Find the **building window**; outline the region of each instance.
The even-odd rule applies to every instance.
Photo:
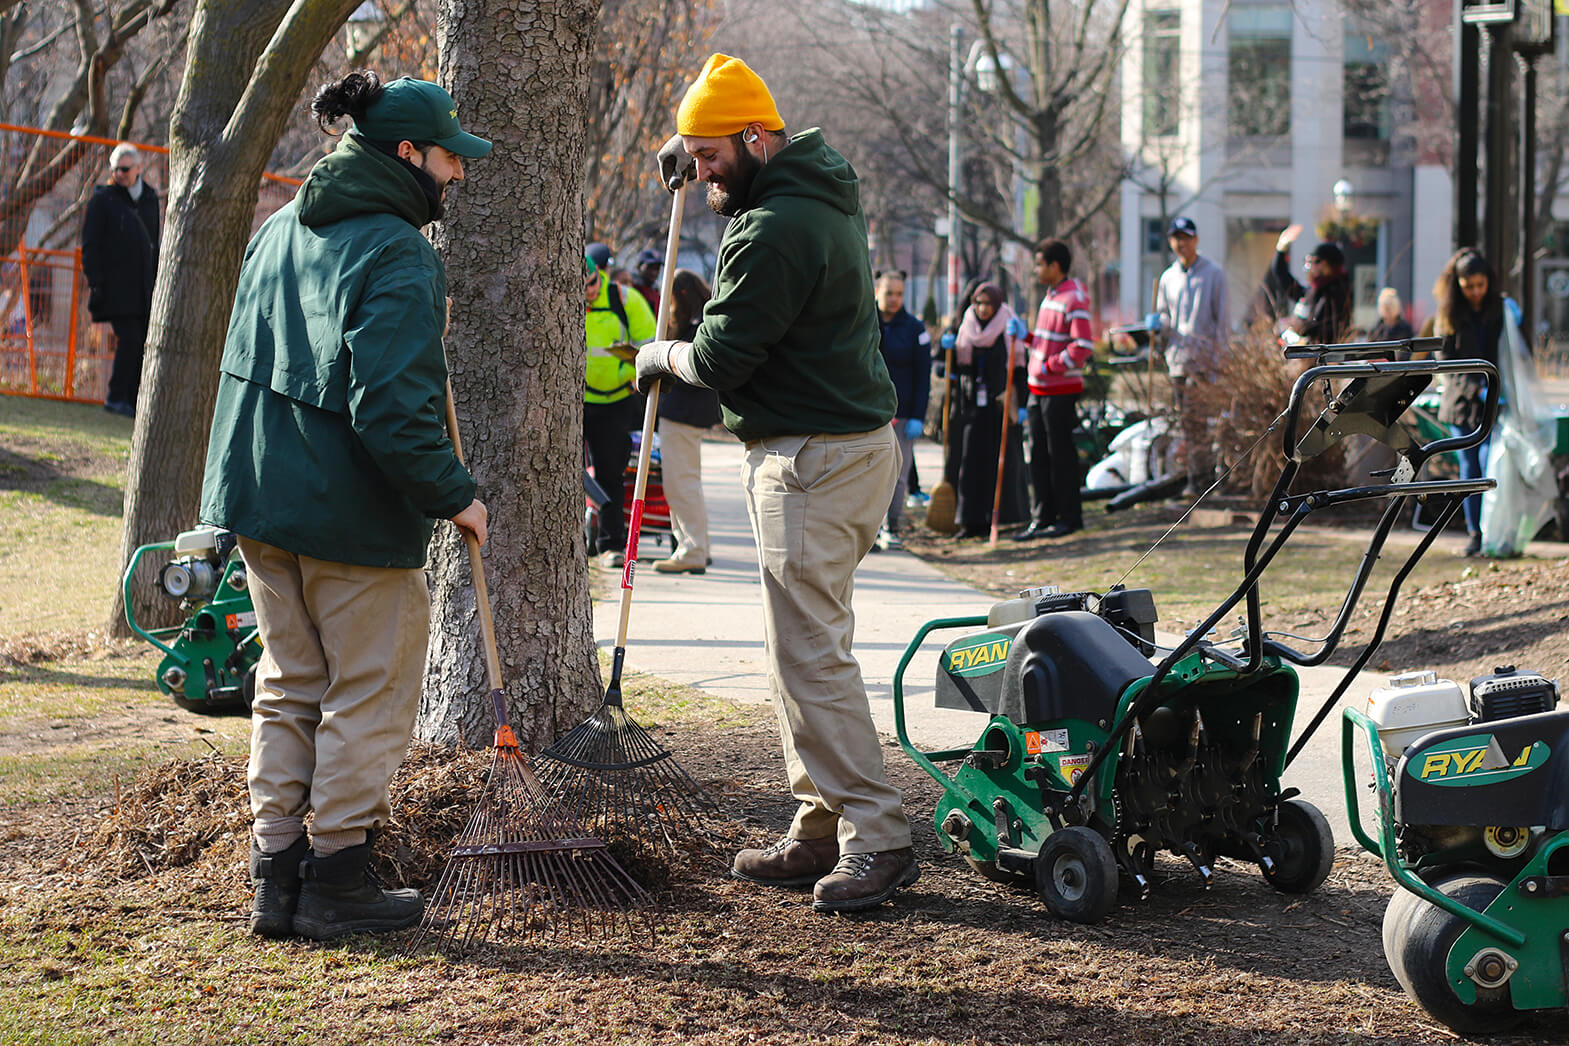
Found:
[[[1178,110],[1181,88],[1180,71],[1180,12],[1176,10],[1148,10],[1144,15],[1143,52],[1143,125],[1145,138],[1169,136],[1177,133],[1179,120]]]
[[[1229,129],[1233,137],[1284,137],[1290,130],[1292,10],[1287,6],[1238,5],[1233,7],[1228,19],[1229,40]]]
[[[1365,33],[1348,32],[1345,39],[1343,135],[1345,139],[1377,141],[1388,141],[1390,134],[1390,111],[1388,69],[1390,57],[1388,43],[1372,41]]]

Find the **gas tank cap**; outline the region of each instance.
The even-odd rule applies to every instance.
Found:
[[[1061,594],[1060,586],[1054,585],[1045,585],[1021,590],[1019,593],[1019,598],[1038,598],[1044,596]]]
[[[1432,685],[1438,680],[1435,670],[1417,670],[1388,677],[1388,687],[1401,689]]]

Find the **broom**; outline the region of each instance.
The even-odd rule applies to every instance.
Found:
[[[471,532],[463,531],[472,573],[496,724],[492,765],[482,794],[455,846],[408,950],[412,953],[430,938],[448,951],[462,951],[491,939],[502,940],[546,931],[584,936],[642,929],[653,935],[645,910],[651,898],[617,862],[602,839],[590,837],[570,811],[563,809],[536,777],[522,753],[508,720],[493,621],[478,540]],[[447,426],[459,461],[463,458],[449,380],[447,392]]]
[[[711,797],[652,735],[627,715],[622,700],[621,685],[639,535],[660,393],[657,382],[648,392],[622,572],[619,622],[612,661],[611,676],[598,711],[539,753],[540,780],[574,814],[609,838],[643,844],[651,837],[679,851],[681,839],[701,841],[701,816],[718,809]],[[674,189],[655,339],[667,338],[683,200],[680,187]]]
[[[998,543],[1000,510],[1005,481],[1010,421],[1017,408],[1013,407],[1014,393],[1014,365],[1015,339],[1006,338],[1007,356],[1007,370],[1002,415],[1001,437],[992,510],[989,542],[993,547]]]
[[[949,348],[945,356],[943,406],[943,465],[942,480],[931,490],[925,513],[925,524],[930,530],[943,535],[952,535],[956,530],[956,492],[948,477],[949,434],[951,423],[951,393],[953,377],[954,350]]]

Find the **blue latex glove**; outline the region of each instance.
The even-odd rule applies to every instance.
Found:
[[[1153,312],[1145,315],[1145,325],[1148,330],[1153,333],[1158,333],[1162,325],[1162,314]]]
[[[940,346],[944,351],[952,349],[956,346],[956,336],[951,332],[943,334],[940,340]]]
[[[1027,423],[1027,407],[1019,407],[1017,411],[1017,423],[1022,428],[1026,427]]]
[[[1522,325],[1523,321],[1523,313],[1520,305],[1513,298],[1505,296],[1503,300],[1504,305],[1514,325],[1518,327]]]
[[[1018,316],[1013,316],[1007,321],[1006,328],[1006,332],[1008,337],[1016,339],[1022,339],[1026,337],[1028,332],[1022,320]]]
[[[918,439],[922,434],[924,430],[924,425],[922,419],[916,418],[906,419],[904,432],[905,438],[911,440]]]

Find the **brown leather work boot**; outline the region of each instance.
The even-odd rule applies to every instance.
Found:
[[[735,858],[731,872],[733,878],[769,886],[804,886],[813,884],[834,868],[838,855],[837,839],[832,836],[815,839],[799,839],[786,836],[764,849],[743,849]]]
[[[890,899],[899,888],[914,884],[920,878],[920,869],[911,847],[888,851],[846,854],[841,857],[832,872],[820,879],[815,886],[813,909],[822,912],[847,912],[874,907]]]

